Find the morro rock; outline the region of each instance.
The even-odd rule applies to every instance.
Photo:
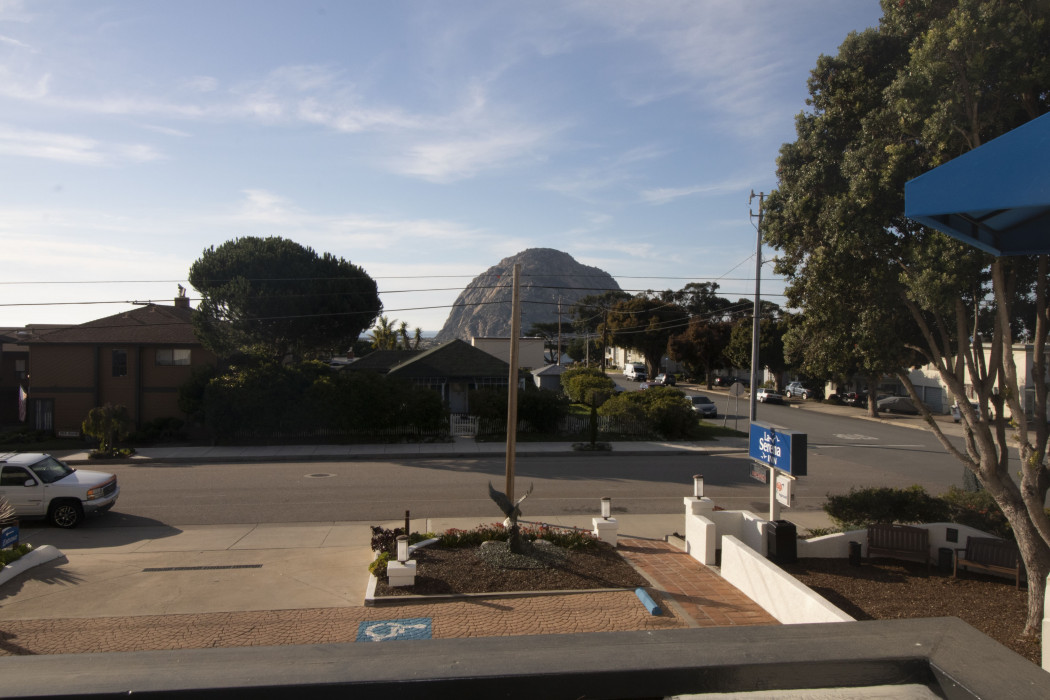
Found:
[[[563,327],[566,333],[571,332],[571,320],[568,315],[572,304],[582,297],[621,288],[610,275],[599,268],[581,264],[567,253],[547,248],[532,248],[504,259],[474,279],[459,296],[453,309],[436,339],[442,342],[456,338],[468,341],[473,337],[510,337],[513,268],[516,262],[521,265],[520,288],[522,314],[521,327],[524,336],[534,324],[557,322],[559,299],[561,303]]]

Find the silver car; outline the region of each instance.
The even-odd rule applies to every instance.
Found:
[[[702,418],[716,418],[718,414],[716,405],[709,397],[698,395],[693,395],[689,397],[693,410],[699,414]]]

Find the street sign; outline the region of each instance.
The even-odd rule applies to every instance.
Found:
[[[794,476],[805,476],[807,472],[807,434],[795,431],[775,429],[770,425],[758,422],[751,422],[750,430],[749,457],[775,469]]]
[[[775,483],[776,489],[776,500],[783,505],[791,507],[792,487],[793,478],[781,473],[777,474]]]
[[[750,477],[764,484],[768,483],[768,477],[769,469],[766,467],[753,463],[752,462],[750,470]]]
[[[19,544],[19,528],[17,524],[12,526],[4,527],[0,532],[0,548],[6,548],[15,546]]]

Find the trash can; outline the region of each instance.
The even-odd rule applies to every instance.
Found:
[[[793,563],[797,561],[797,533],[795,524],[785,520],[778,520],[767,523],[767,542],[768,558],[778,563]]]
[[[862,562],[862,546],[860,542],[856,541],[849,541],[848,560],[849,565],[854,566],[861,566]]]
[[[938,549],[938,571],[942,574],[952,574],[954,567],[953,550],[944,546]]]

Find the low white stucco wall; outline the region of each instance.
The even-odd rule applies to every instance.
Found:
[[[718,537],[730,536],[738,539],[754,550],[764,555],[767,551],[766,520],[750,511],[727,511],[714,511],[708,515],[718,528]]]
[[[783,624],[798,624],[822,622],[846,622],[855,620],[738,539],[732,536],[723,536],[722,540],[721,571],[722,577],[762,607]]]
[[[717,552],[717,526],[713,521],[704,516],[687,513],[685,517],[685,534],[686,552],[700,563],[709,566],[715,565]]]
[[[865,528],[798,541],[797,554],[799,558],[847,558],[849,553],[849,542],[854,541],[860,543],[862,556],[867,557],[867,532]],[[993,535],[968,526],[944,522],[913,525],[925,529],[929,532],[930,552],[931,561],[937,563],[940,548],[950,548],[954,556],[956,549],[965,549],[967,537],[992,537]],[[981,573],[1001,576],[1012,580],[1012,574],[1002,574],[982,571]]]

